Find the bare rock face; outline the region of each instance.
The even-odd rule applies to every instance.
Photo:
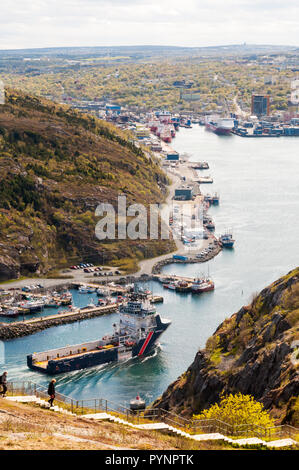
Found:
[[[1,250],[0,252],[0,281],[6,280],[9,279],[16,279],[19,277],[20,273],[20,265],[13,257],[6,254],[1,254]]]
[[[283,422],[290,422],[298,427],[298,413],[294,412],[298,400],[299,386],[298,363],[294,344],[298,338],[299,309],[299,267],[262,291],[249,306],[243,307],[229,319],[224,321],[217,329],[213,336],[207,342],[206,349],[198,352],[192,364],[185,373],[169,386],[162,396],[152,406],[158,407],[188,416],[207,408],[219,400],[221,393],[235,393],[239,392],[252,395],[264,404],[265,408],[271,410],[276,418]]]

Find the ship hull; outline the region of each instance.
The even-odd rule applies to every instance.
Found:
[[[136,357],[142,357],[148,355],[155,347],[158,340],[161,335],[168,327],[170,323],[161,321],[160,316],[157,319],[157,328],[153,331],[149,332],[147,336],[139,341],[129,349],[125,351],[120,346],[116,346],[110,349],[104,349],[94,352],[87,352],[77,356],[58,359],[53,360],[49,360],[46,368],[33,363],[32,355],[27,355],[27,366],[34,371],[45,373],[48,375],[55,375],[88,368],[111,363],[116,363]]]
[[[222,247],[225,248],[233,248],[234,244],[234,241],[230,242],[221,242]]]
[[[192,293],[196,294],[200,294],[206,292],[213,291],[214,289],[214,287],[210,286],[209,287],[199,288],[192,288]]]
[[[232,129],[228,128],[226,128],[212,124],[213,123],[207,123],[205,126],[207,130],[213,132],[218,135],[229,135],[232,133]]]

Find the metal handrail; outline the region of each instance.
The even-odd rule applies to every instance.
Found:
[[[141,420],[150,421],[164,420],[180,428],[188,429],[189,432],[196,433],[216,432],[238,437],[242,435],[247,437],[251,435],[270,439],[277,436],[287,436],[299,441],[299,428],[287,424],[267,427],[264,427],[257,424],[245,424],[233,425],[217,419],[188,419],[172,412],[161,408],[147,408],[144,410],[135,410],[133,411],[125,406],[103,398],[94,398],[78,400],[63,394],[56,392],[55,400],[67,407],[74,413],[82,415],[94,412],[102,411],[114,413],[121,416],[131,422],[140,423]],[[8,393],[14,395],[18,393],[35,395],[43,398],[48,396],[47,388],[31,381],[23,381],[19,382],[7,382]]]

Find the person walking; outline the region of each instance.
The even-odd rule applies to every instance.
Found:
[[[1,394],[2,392],[2,397],[4,398],[6,397],[7,387],[7,371],[6,371],[2,374],[1,379],[2,390]]]
[[[53,405],[53,404],[55,397],[55,386],[56,380],[54,379],[52,379],[49,384],[48,389],[48,394],[50,397],[50,399],[48,401],[51,408]]]

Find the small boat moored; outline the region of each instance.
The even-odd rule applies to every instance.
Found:
[[[231,248],[234,246],[235,240],[234,240],[231,232],[227,232],[219,237],[219,241],[220,243],[223,248]]]

